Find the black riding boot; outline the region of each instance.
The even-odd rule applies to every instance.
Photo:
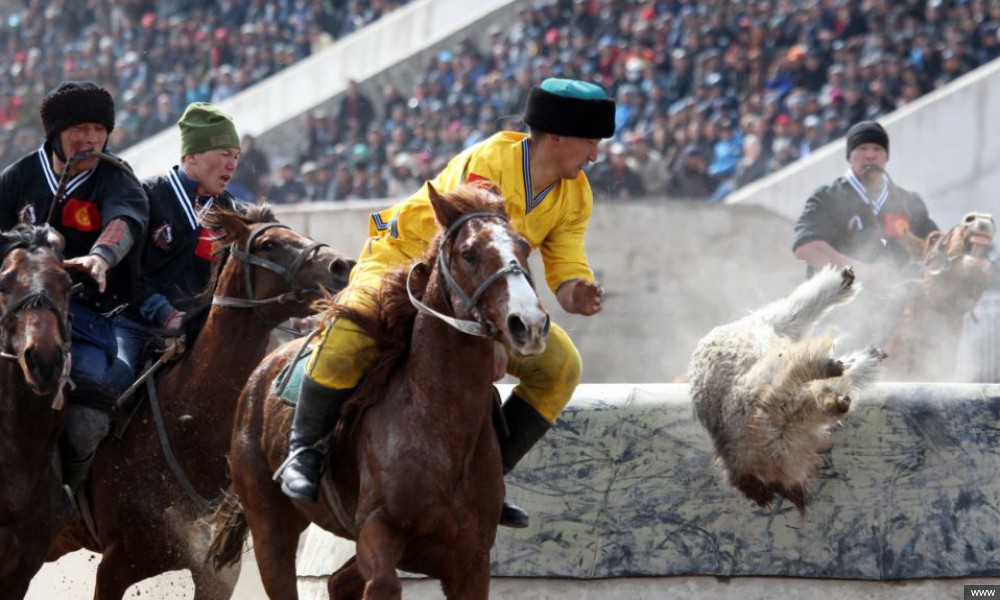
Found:
[[[295,411],[290,440],[290,454],[283,467],[278,473],[282,478],[281,490],[289,497],[305,501],[316,502],[318,498],[318,485],[326,456],[324,450],[317,446],[322,439],[332,432],[340,415],[340,409],[343,404],[354,392],[354,388],[346,389],[333,389],[322,386],[307,376],[303,379]]]
[[[63,482],[72,492],[76,492],[80,486],[89,476],[90,467],[96,454],[96,450],[86,458],[80,461],[63,460],[62,466],[63,472]]]
[[[510,434],[505,437],[501,432],[499,442],[504,474],[509,473],[523,457],[548,430],[551,426],[536,410],[521,398],[512,393],[501,408]],[[529,524],[529,514],[523,509],[505,500],[503,506],[499,522],[501,526],[516,528],[526,528]]]

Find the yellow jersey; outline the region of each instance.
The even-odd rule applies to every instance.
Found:
[[[590,184],[582,171],[573,179],[560,179],[534,196],[531,189],[529,140],[527,134],[516,132],[501,132],[457,154],[431,182],[439,192],[447,192],[466,182],[485,179],[500,187],[512,228],[526,239],[534,250],[540,247],[548,286],[554,292],[565,282],[581,279],[591,282],[595,279],[585,256],[584,239],[592,212],[593,198]],[[414,195],[392,207],[372,214],[369,228],[371,236],[380,238],[409,259],[418,259],[425,253],[438,228],[430,203],[428,186],[424,184]]]

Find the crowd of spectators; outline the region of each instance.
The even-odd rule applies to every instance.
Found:
[[[303,115],[312,137],[297,161],[282,160],[288,177],[307,180],[305,200],[334,200],[407,195],[455,153],[503,128],[516,128],[529,86],[549,76],[578,78],[601,83],[617,100],[617,136],[601,146],[601,159],[588,169],[598,202],[650,195],[719,200],[735,189],[789,164],[842,135],[853,122],[881,117],[999,56],[1000,3],[983,0],[546,0],[521,7],[513,27],[494,26],[474,41],[468,38],[428,59],[411,89],[369,90],[370,98],[355,89],[337,109]]]
[[[42,98],[63,80],[92,80],[107,88],[116,97],[117,124],[109,144],[118,151],[174,125],[188,103],[195,101],[219,102],[303,58],[335,40],[375,20],[409,0],[44,0],[15,0],[6,4],[15,6],[0,24],[0,43],[6,52],[0,73],[0,133],[0,158],[5,165],[39,145],[43,135],[36,110]]]
[[[456,152],[502,129],[516,129],[529,87],[547,77],[580,78],[601,84],[617,99],[616,136],[602,145],[600,159],[588,169],[598,201],[653,195],[720,200],[733,190],[793,162],[841,135],[855,121],[882,116],[999,56],[1000,3],[988,0],[542,0],[521,5],[513,26],[494,26],[427,59],[411,87],[361,90],[355,83],[332,110],[304,114],[309,140],[298,157],[271,157],[266,148],[245,149],[236,185],[244,196],[282,202],[390,197],[408,195]],[[114,90],[120,110],[111,145],[119,150],[173,125],[188,101],[218,102],[401,5],[407,0],[86,0],[23,0],[24,9],[10,13],[0,36],[11,58],[0,76],[0,123],[4,164],[36,146],[42,136],[35,111],[41,97],[63,79],[92,79]]]

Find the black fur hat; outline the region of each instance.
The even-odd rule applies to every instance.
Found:
[[[552,134],[590,139],[608,138],[613,136],[615,131],[615,102],[606,96],[604,89],[595,84],[574,80],[549,78],[530,90],[523,120],[533,128]]]
[[[880,124],[874,121],[862,121],[852,126],[846,134],[847,140],[847,155],[848,159],[853,150],[859,146],[864,144],[871,143],[876,144],[884,148],[888,154],[889,148],[889,139],[886,131]]]
[[[44,127],[46,140],[51,141],[67,128],[82,123],[98,123],[105,126],[109,134],[113,131],[115,123],[115,108],[113,98],[107,90],[89,81],[67,81],[62,83],[42,100],[40,107],[40,115]]]

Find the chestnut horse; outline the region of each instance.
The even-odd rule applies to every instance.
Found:
[[[23,599],[31,579],[40,568],[56,532],[62,505],[61,479],[53,459],[60,426],[63,387],[67,380],[70,363],[70,351],[68,315],[71,289],[71,279],[63,268],[62,237],[48,226],[36,227],[22,225],[0,235],[0,311],[0,474],[0,600]]]
[[[989,260],[996,228],[993,216],[981,213],[968,213],[960,223],[946,232],[933,232],[925,240],[911,239],[911,251],[922,271],[921,278],[910,285],[909,293],[894,333],[885,347],[889,358],[884,362],[889,380],[950,381],[954,374],[956,357],[965,315],[972,311],[982,296],[993,272],[993,266]]]
[[[77,520],[62,531],[49,557],[49,561],[82,547],[104,554],[97,570],[95,599],[121,599],[130,585],[169,570],[190,569],[198,600],[228,600],[239,572],[220,573],[204,564],[203,554],[211,534],[202,520],[212,512],[211,502],[229,485],[225,461],[237,398],[249,374],[265,354],[273,326],[287,318],[309,314],[308,303],[321,295],[321,288],[336,292],[343,287],[354,262],[275,221],[269,208],[255,205],[245,214],[219,210],[210,211],[203,224],[216,232],[223,248],[206,293],[215,293],[203,328],[181,359],[166,365],[156,379],[156,404],[162,407],[162,423],[171,451],[165,450],[151,402],[146,401],[119,439],[109,438],[98,449],[88,486],[98,539],[94,540],[82,521]],[[167,463],[175,458],[175,469]]]
[[[542,353],[550,319],[538,301],[528,270],[529,244],[509,227],[502,200],[489,188],[468,184],[442,195],[431,189],[431,205],[443,230],[422,263],[386,274],[374,315],[331,306],[326,316],[350,319],[376,338],[383,352],[345,408],[345,415],[323,477],[321,499],[316,503],[295,502],[284,495],[271,475],[286,458],[293,411],[274,394],[274,381],[307,341],[293,341],[270,354],[254,372],[240,398],[229,461],[237,499],[219,509],[215,521],[223,524],[212,543],[220,564],[238,554],[249,525],[262,581],[270,598],[297,598],[295,564],[297,540],[309,522],[357,543],[357,554],[327,581],[331,598],[400,599],[398,568],[439,578],[447,598],[487,599],[489,586],[489,553],[494,542],[504,491],[499,448],[492,420],[494,356],[499,344],[518,357]]]

